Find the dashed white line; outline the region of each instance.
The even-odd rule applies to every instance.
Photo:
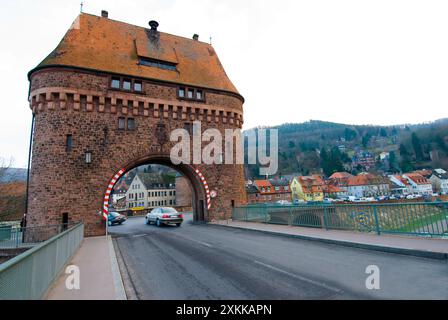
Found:
[[[328,285],[324,283],[313,280],[299,275],[294,274],[276,267],[259,261],[254,261],[254,263],[284,274],[302,281],[333,291],[339,293],[343,291],[339,289]]]
[[[177,237],[182,238],[190,241],[195,242],[207,247],[212,248],[213,248],[213,245],[210,244],[205,242],[190,238],[189,237],[181,236],[177,234],[176,236],[179,236]]]
[[[147,236],[147,234],[142,234],[138,235],[134,235],[133,238],[138,238]]]

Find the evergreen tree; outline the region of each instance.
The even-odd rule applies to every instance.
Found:
[[[371,139],[371,135],[369,133],[365,134],[362,138],[362,144],[364,148],[367,148],[370,140]]]
[[[419,138],[415,132],[413,132],[411,138],[412,145],[414,150],[417,161],[425,160],[424,159],[424,155],[422,146]]]
[[[401,159],[400,166],[402,171],[404,172],[408,172],[413,170],[414,168],[411,162],[411,159],[410,154],[405,145],[404,144],[400,144],[400,153]]]
[[[339,172],[344,170],[344,167],[341,158],[341,153],[338,147],[333,147],[331,151],[330,158],[330,169],[331,173],[330,175],[336,172]]]
[[[400,156],[403,157],[409,157],[410,155],[406,147],[403,143],[401,143],[399,148]]]
[[[320,155],[321,163],[321,167],[325,175],[329,176],[333,173],[330,173],[331,168],[329,166],[330,157],[325,147],[324,146],[321,150]]]
[[[396,173],[400,171],[399,168],[397,159],[396,154],[394,151],[391,151],[389,154],[389,171],[393,172],[391,173]]]

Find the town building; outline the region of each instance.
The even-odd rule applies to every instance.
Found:
[[[292,200],[315,201],[323,201],[324,197],[324,193],[323,186],[324,188],[324,183],[321,177],[317,175],[310,176],[303,176],[295,177],[291,183]]]
[[[336,172],[330,176],[327,183],[334,186],[339,188],[346,192],[348,191],[348,180],[354,176],[349,173],[345,172]]]
[[[126,208],[132,210],[139,210],[150,209],[161,206],[176,206],[176,192],[174,184],[167,184],[158,182],[158,176],[151,173],[138,173],[134,178],[126,194],[127,203]]]
[[[448,194],[448,172],[442,169],[435,169],[433,172],[432,176],[430,178],[433,188],[434,191],[444,195]]]
[[[275,201],[286,201],[290,202],[292,201],[292,197],[289,180],[288,180],[284,178],[280,178],[278,179],[271,179],[270,182],[274,189],[274,193]]]
[[[407,179],[400,175],[390,175],[389,178],[391,182],[390,191],[392,195],[397,196],[406,196],[413,193],[412,185],[411,185]]]
[[[260,193],[257,187],[253,184],[247,184],[246,186],[246,190],[248,202],[249,204],[253,204],[257,203],[262,202],[260,198]]]
[[[325,181],[325,183],[323,186],[323,190],[324,196],[325,198],[340,199],[346,197],[348,194],[347,190],[344,189],[336,186],[329,183],[329,181]]]
[[[358,198],[367,197],[371,197],[386,196],[390,194],[390,184],[388,179],[386,178],[368,173],[362,173],[358,175],[351,177],[348,181],[348,195],[353,196]]]
[[[430,181],[419,173],[413,172],[414,173],[409,173],[403,174],[403,178],[404,178],[408,181],[412,188],[412,192],[413,194],[424,195],[432,195],[433,192],[432,185],[431,181]]]
[[[352,158],[352,169],[356,169],[360,167],[364,170],[367,171],[375,166],[375,159],[374,155],[369,152],[363,151],[358,151]]]
[[[273,202],[275,199],[275,192],[274,188],[269,180],[256,180],[252,183],[257,189],[258,191],[257,202],[262,202],[266,203],[269,202]]]
[[[382,152],[381,152],[379,156],[379,159],[382,161],[388,160],[390,156],[390,152],[384,152],[386,151]]]

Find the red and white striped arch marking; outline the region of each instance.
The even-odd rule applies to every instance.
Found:
[[[111,180],[108,186],[106,193],[104,197],[102,216],[104,221],[107,221],[109,210],[109,206],[110,196],[114,187],[116,183],[123,175],[126,172],[125,169],[121,169]],[[197,169],[195,171],[198,176],[202,182],[203,183],[206,194],[207,200],[207,209],[210,210],[211,208],[211,199],[210,190],[207,182],[205,178],[201,172]]]
[[[211,199],[210,190],[207,182],[205,178],[201,172],[197,169],[195,171],[197,175],[198,175],[202,182],[204,186],[206,194],[207,200],[207,209],[210,210],[211,206]]]
[[[105,196],[104,195],[103,210],[102,212],[103,220],[107,221],[109,210],[109,204],[110,196],[114,186],[118,180],[122,177],[125,172],[125,169],[121,169],[111,180],[108,186]]]

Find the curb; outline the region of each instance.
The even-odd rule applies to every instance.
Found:
[[[308,236],[291,234],[272,231],[253,229],[246,228],[237,226],[223,225],[217,224],[210,224],[208,225],[226,228],[230,228],[261,233],[284,237],[293,238],[302,240],[319,242],[323,243],[355,248],[389,253],[405,255],[418,257],[439,260],[448,260],[448,253],[403,248],[384,246],[369,244],[352,242],[348,241],[327,239]]]
[[[126,295],[122,278],[119,269],[117,258],[115,252],[114,245],[113,247],[112,237],[108,236],[108,241],[109,251],[111,263],[111,267],[113,276],[113,280],[116,294],[116,300],[127,300],[127,296]]]

